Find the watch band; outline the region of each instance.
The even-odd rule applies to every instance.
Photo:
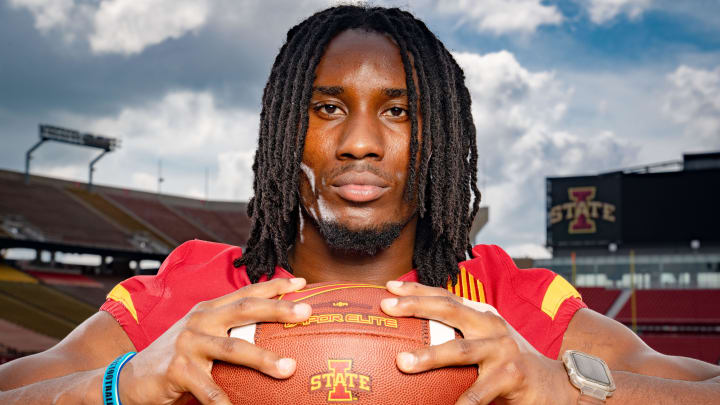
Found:
[[[581,393],[579,397],[578,398],[577,405],[605,405],[606,401],[598,399],[594,397],[587,395]]]

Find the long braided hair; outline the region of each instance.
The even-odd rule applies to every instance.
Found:
[[[272,278],[276,264],[290,270],[287,260],[288,250],[296,239],[299,198],[299,175],[308,123],[308,107],[311,98],[316,68],[329,42],[342,31],[356,28],[385,34],[392,38],[399,48],[406,76],[411,127],[409,172],[405,195],[406,201],[418,201],[418,221],[413,259],[421,283],[433,286],[445,286],[450,279],[455,284],[459,270],[457,264],[470,253],[469,230],[479,207],[480,193],[477,187],[477,161],[476,132],[471,113],[471,101],[462,70],[448,51],[424,23],[405,11],[395,8],[369,7],[343,5],[320,11],[290,29],[272,68],[269,79],[263,93],[258,147],[253,166],[255,195],[249,202],[247,210],[251,220],[251,232],[244,255],[233,263],[237,268],[245,264],[250,281],[257,282],[264,274]],[[418,106],[423,117],[422,142],[418,141]],[[413,67],[417,75],[418,94],[413,76]]]

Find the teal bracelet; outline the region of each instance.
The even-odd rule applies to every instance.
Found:
[[[131,358],[137,354],[136,352],[129,352],[122,355],[113,361],[106,369],[103,380],[103,397],[104,405],[121,405],[118,392],[118,386],[119,374],[122,368]]]

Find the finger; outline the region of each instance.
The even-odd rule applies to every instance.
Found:
[[[402,296],[412,295],[421,296],[437,296],[450,297],[459,302],[480,312],[490,312],[498,316],[500,316],[496,308],[486,303],[474,301],[460,297],[447,290],[448,289],[427,286],[413,282],[405,282],[393,280],[387,282],[386,286],[391,293]]]
[[[184,377],[182,383],[187,391],[194,395],[197,400],[204,405],[232,405],[232,404],[226,393],[215,383],[209,373],[194,365],[189,365],[185,370]]]
[[[455,405],[485,405],[489,404],[497,398],[513,391],[516,386],[516,380],[506,373],[500,372],[494,372],[498,370],[494,370],[485,374],[483,377],[479,377],[477,381],[466,391],[458,398]]]
[[[298,290],[302,288],[307,284],[305,278],[277,278],[272,280],[264,282],[250,284],[226,295],[218,298],[212,301],[214,306],[221,306],[238,299],[246,297],[271,298]]]
[[[194,330],[200,330],[221,337],[226,337],[231,328],[262,322],[280,322],[295,323],[304,321],[309,318],[313,308],[308,303],[294,303],[294,302],[252,297],[244,297],[230,302],[223,306],[201,311],[196,311],[189,315],[188,326]]]
[[[450,297],[460,302],[460,298],[446,289],[442,288],[428,286],[414,282],[405,282],[393,280],[386,283],[386,287],[391,293],[402,296],[414,295],[417,296],[443,296]]]
[[[381,301],[381,309],[389,315],[399,317],[414,317],[438,320],[452,327],[459,329],[464,332],[473,327],[484,327],[484,329],[492,328],[493,331],[497,326],[485,325],[486,321],[484,319],[487,315],[478,312],[462,304],[453,298],[448,296],[403,296],[395,298],[386,298]]]
[[[232,327],[241,326],[253,323],[264,322],[300,322],[308,319],[312,311],[312,307],[306,303],[296,303],[288,301],[275,300],[251,297],[242,298],[218,308],[208,315],[214,322],[222,325],[225,331]]]
[[[288,358],[283,358],[272,352],[261,348],[244,340],[228,337],[219,337],[207,335],[200,335],[196,343],[197,348],[205,358],[213,360],[219,360],[238,365],[249,367],[275,378],[282,379],[287,378],[295,372],[296,366],[295,360]]]
[[[452,366],[458,366],[475,365],[480,364],[501,352],[496,339],[456,339],[440,345],[427,347],[410,352],[402,352],[397,355],[396,362],[399,369],[406,373],[417,373],[433,369]]]

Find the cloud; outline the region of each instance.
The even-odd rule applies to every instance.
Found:
[[[68,24],[68,18],[75,6],[74,0],[8,0],[11,7],[18,8],[25,7],[33,14],[35,21],[35,27],[39,30],[45,32],[56,27]]]
[[[9,0],[9,5],[14,8],[25,8],[33,15],[35,28],[42,33],[46,34],[54,30],[61,32],[63,38],[66,42],[70,42],[74,40],[78,32],[82,31],[92,13],[92,7],[88,5],[78,4],[73,0]]]
[[[699,143],[709,148],[720,148],[720,66],[712,70],[697,69],[682,64],[672,73],[666,77],[671,87],[667,94],[663,110],[672,120],[684,126],[685,137],[701,141]]]
[[[79,0],[9,0],[12,7],[26,9],[34,16],[36,29],[46,34],[52,30],[59,31],[68,42],[80,38],[88,41],[91,51],[97,54],[112,53],[131,55],[142,53],[148,47],[204,29],[223,30],[233,32],[246,32],[256,37],[258,30],[262,30],[274,44],[286,29],[312,13],[330,5],[352,3],[338,0],[301,0],[290,2],[267,0],[263,2],[228,0],[101,0],[94,2]],[[563,21],[563,16],[556,6],[543,4],[541,0],[486,0],[482,2],[467,0],[422,0],[407,6],[417,9],[422,15],[428,8],[443,16],[452,18],[455,26],[467,25],[483,33],[488,32],[496,35],[514,33],[533,33],[540,25],[557,25]],[[397,1],[378,0],[378,4],[397,7]],[[282,8],[282,12],[277,13],[266,10]],[[260,36],[260,46],[268,40]]]
[[[122,146],[105,157],[96,164],[95,183],[131,187],[153,192],[157,190],[158,162],[162,160],[162,192],[204,198],[205,170],[209,171],[210,199],[247,200],[252,192],[252,158],[256,147],[259,112],[235,107],[219,106],[212,92],[170,91],[160,98],[143,104],[124,107],[119,113],[107,116],[81,116],[70,113],[59,113],[54,121],[79,130],[121,138]],[[52,145],[38,151],[33,172],[87,182],[87,163],[98,151],[84,151],[83,155],[65,155],[65,160],[58,156],[58,146]],[[45,157],[54,154],[55,159]]]
[[[220,153],[217,158],[219,168],[216,187],[220,190],[218,198],[232,200],[248,200],[252,194],[253,177],[252,166],[255,153],[254,149],[246,149]]]
[[[436,2],[436,11],[442,14],[458,17],[457,25],[470,25],[479,32],[487,32],[495,34],[522,33],[533,33],[540,25],[557,25],[563,21],[563,16],[555,6],[542,4],[541,0],[487,0],[483,1],[465,0],[449,0]]]
[[[160,43],[168,39],[180,37],[203,26],[207,20],[210,9],[209,0],[106,0],[101,2],[93,18],[94,30],[89,39],[92,50],[96,52],[108,52],[128,54],[139,53],[148,46]]]
[[[211,10],[211,0],[101,0],[96,3],[89,3],[78,0],[10,0],[10,5],[15,8],[25,8],[33,15],[36,29],[45,34],[55,30],[60,32],[67,41],[73,41],[79,36],[88,40],[91,50],[96,53],[118,53],[128,55],[140,53],[146,48],[172,38],[179,38],[190,32],[196,31],[205,25]]]
[[[639,18],[645,11],[651,7],[653,0],[579,0],[586,7],[592,21],[597,24],[603,24],[613,19],[617,16],[623,14],[632,20]]]
[[[548,259],[552,257],[548,250],[541,246],[536,244],[529,243],[525,244],[512,245],[503,249],[512,257],[515,258],[526,258],[528,257],[536,259]]]
[[[453,54],[466,73],[466,81],[473,100],[472,110],[477,128],[479,156],[479,178],[484,203],[490,206],[490,221],[479,235],[480,243],[501,243],[512,251],[537,257],[543,252],[545,221],[545,177],[597,172],[630,164],[638,148],[607,130],[569,131],[563,121],[574,92],[550,71],[532,72],[523,67],[511,52],[503,51],[483,55],[471,53],[459,53]]]

